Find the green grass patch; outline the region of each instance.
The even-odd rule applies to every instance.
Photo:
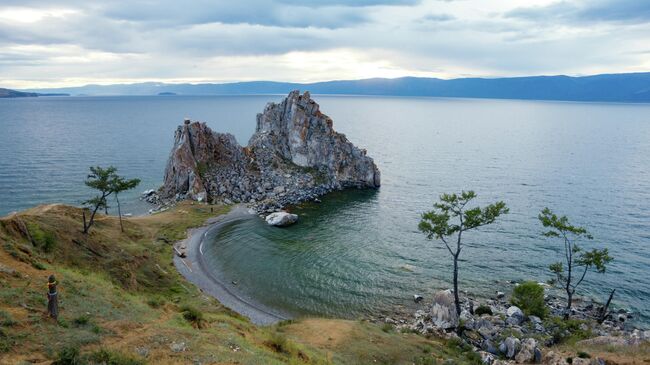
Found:
[[[47,231],[42,230],[38,224],[29,221],[26,225],[29,232],[32,238],[34,245],[45,252],[51,252],[56,246],[57,241],[54,233]]]

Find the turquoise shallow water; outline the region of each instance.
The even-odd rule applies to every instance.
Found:
[[[497,289],[496,281],[548,278],[547,264],[561,259],[559,243],[542,238],[536,216],[546,205],[588,227],[595,237],[594,247],[608,247],[616,259],[605,275],[588,275],[583,292],[603,299],[611,288],[617,287],[617,303],[639,312],[644,323],[650,322],[650,110],[650,105],[567,103],[488,100],[348,97],[316,96],[322,110],[335,120],[334,126],[358,146],[366,148],[382,170],[382,187],[376,191],[351,191],[332,194],[319,203],[296,208],[301,222],[286,229],[271,228],[255,217],[230,225],[213,238],[208,258],[247,295],[296,314],[313,314],[355,317],[381,308],[410,303],[413,293],[427,294],[448,286],[451,275],[448,254],[439,244],[427,241],[417,230],[419,213],[429,208],[439,193],[475,189],[480,204],[503,199],[512,210],[500,223],[468,235],[461,265],[461,288],[484,295]],[[41,202],[60,201],[76,204],[87,196],[82,183],[88,165],[114,163],[125,175],[142,177],[144,189],[159,185],[175,127],[185,116],[206,121],[215,130],[232,132],[244,145],[253,130],[255,114],[270,100],[280,100],[279,96],[245,97],[137,97],[0,100],[0,215]],[[129,211],[137,213],[147,210],[133,195],[126,197]]]

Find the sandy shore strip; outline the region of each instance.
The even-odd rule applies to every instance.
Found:
[[[205,241],[206,235],[220,229],[225,225],[241,219],[249,218],[251,214],[245,206],[237,205],[227,214],[209,219],[204,226],[189,230],[188,238],[175,244],[174,263],[177,269],[186,279],[194,284],[204,292],[216,298],[225,306],[238,313],[247,317],[254,323],[260,325],[269,325],[290,318],[285,314],[281,314],[277,311],[247,298],[237,292],[234,285],[225,283],[227,282],[218,272],[208,269],[204,262],[203,251],[203,245],[210,243]],[[180,257],[177,252],[185,252],[185,258]]]

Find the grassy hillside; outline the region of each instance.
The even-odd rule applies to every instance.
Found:
[[[100,216],[88,236],[81,234],[81,209],[61,205],[42,206],[0,219],[0,364],[38,363],[65,363],[159,364],[431,364],[453,359],[454,364],[476,362],[476,355],[454,343],[396,332],[390,328],[359,321],[308,319],[292,321],[269,327],[257,327],[204,294],[178,274],[172,263],[172,243],[185,237],[188,228],[200,225],[212,215],[225,213],[229,207],[182,203],[172,210],[152,216],[129,218],[125,221],[126,233],[121,233],[116,217]],[[52,273],[59,281],[60,317],[58,322],[46,317],[46,278]]]

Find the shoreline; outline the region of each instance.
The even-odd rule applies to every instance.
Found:
[[[188,237],[174,244],[174,264],[179,273],[188,281],[200,288],[203,292],[217,299],[221,304],[237,313],[250,319],[255,325],[269,325],[292,318],[288,315],[279,312],[262,304],[246,298],[230,285],[226,284],[224,279],[219,273],[208,270],[205,266],[202,249],[207,233],[220,229],[225,225],[252,215],[245,206],[236,205],[226,214],[208,219],[203,226],[188,230]],[[177,253],[179,249],[186,254],[184,258]]]

